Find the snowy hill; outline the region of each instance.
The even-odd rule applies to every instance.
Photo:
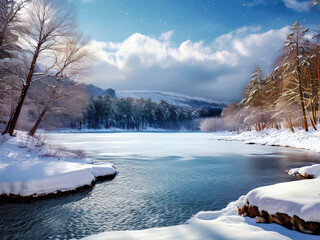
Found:
[[[225,107],[226,107],[226,103],[216,101],[212,99],[199,97],[194,97],[183,94],[170,92],[160,91],[135,90],[137,91],[116,91],[116,96],[119,98],[123,97],[142,98],[146,99],[150,98],[155,102],[159,103],[161,100],[165,100],[171,105],[182,107],[193,108],[199,108],[202,106],[221,109]]]

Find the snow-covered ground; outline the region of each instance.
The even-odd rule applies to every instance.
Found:
[[[285,213],[290,217],[297,216],[305,221],[320,222],[320,178],[311,180],[297,181],[277,184],[258,188],[251,191],[245,196],[240,197],[238,201],[230,203],[226,208],[220,211],[201,212],[192,218],[185,224],[175,226],[160,228],[154,228],[136,231],[129,231],[107,232],[84,238],[86,240],[105,240],[109,239],[118,240],[122,239],[124,240],[147,239],[159,240],[166,239],[185,240],[192,239],[196,240],[205,239],[209,240],[224,239],[244,239],[279,240],[283,239],[310,240],[314,240],[319,239],[319,236],[309,235],[290,230],[277,224],[266,224],[256,223],[255,219],[238,215],[238,208],[241,208],[249,202],[251,206],[255,206],[262,210],[266,211],[270,214]]]
[[[97,178],[105,176],[113,175],[117,172],[111,164],[95,165],[83,157],[81,151],[69,151],[60,146],[55,145],[45,144],[42,138],[34,138],[28,137],[26,133],[18,132],[18,137],[11,137],[7,135],[1,137],[0,142],[0,195],[16,195],[24,197],[30,196],[35,197],[55,193],[58,191],[64,192],[74,190],[80,187],[91,185]]]
[[[254,240],[258,239],[263,240],[287,240],[291,239],[300,240],[314,240],[319,239],[319,236],[308,235],[293,231],[276,224],[258,224],[255,219],[241,216],[238,213],[237,205],[244,197],[243,195],[239,201],[230,203],[225,209],[220,211],[200,212],[186,223],[181,225],[161,228],[154,228],[136,231],[129,231],[107,232],[84,238],[86,240],[106,240],[110,239],[115,240],[135,240],[139,239],[150,240],[168,240],[172,239],[177,240],[200,240],[204,239],[209,240],[221,240],[225,239],[232,240]]]
[[[243,141],[248,144],[252,143],[257,144],[275,146],[291,147],[296,148],[305,149],[320,152],[320,131],[316,131],[311,129],[308,133],[303,130],[296,129],[295,133],[293,133],[288,129],[283,129],[279,130],[273,129],[267,129],[258,132],[254,130],[237,134],[235,133],[223,132],[212,134],[217,138],[222,140],[237,141]]]

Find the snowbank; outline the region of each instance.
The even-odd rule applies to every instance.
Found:
[[[192,218],[185,224],[175,226],[160,228],[154,228],[136,231],[129,231],[107,232],[84,238],[86,240],[106,240],[110,239],[117,240],[123,239],[127,240],[144,239],[169,239],[182,240],[195,239],[233,239],[258,239],[265,240],[275,239],[279,240],[284,239],[297,239],[312,240],[319,239],[320,236],[308,235],[295,231],[290,230],[277,224],[264,224],[256,223],[256,219],[238,215],[238,209],[243,207],[248,203],[266,211],[270,214],[275,214],[282,212],[292,216],[298,216],[306,221],[320,222],[320,179],[312,179],[314,180],[299,181],[277,184],[252,190],[245,196],[240,197],[238,201],[230,203],[226,208],[220,211],[201,212]]]
[[[278,130],[274,129],[267,129],[257,132],[255,130],[238,134],[226,132],[222,133],[218,133],[213,136],[221,140],[227,140],[231,141],[234,140],[239,141],[243,141],[248,144],[257,144],[275,146],[291,147],[296,148],[305,149],[320,152],[320,131],[309,130],[309,132],[305,132],[302,130],[298,130],[294,133],[287,129]]]
[[[288,174],[294,176],[298,175],[303,177],[306,178],[319,178],[320,176],[320,164],[314,164],[316,165],[302,167],[300,168],[294,168],[287,171]]]
[[[106,240],[110,239],[115,240],[133,240],[142,239],[146,240],[150,239],[155,240],[168,240],[172,239],[179,240],[197,240],[202,239],[211,240],[209,239],[218,240],[228,239],[231,240],[239,239],[248,240],[254,240],[258,239],[263,240],[282,240],[295,239],[314,240],[319,239],[319,236],[306,235],[298,232],[289,230],[279,225],[273,224],[257,224],[255,219],[248,218],[238,215],[237,204],[238,203],[234,202],[229,204],[226,208],[220,211],[200,212],[186,223],[181,225],[161,228],[154,228],[136,231],[127,231],[107,232],[84,238],[86,240]]]
[[[285,213],[290,217],[297,216],[307,222],[316,222],[320,223],[320,178],[309,180],[300,180],[291,182],[283,183],[257,188],[249,192],[245,197],[238,201],[238,207],[241,208],[245,205],[258,207],[260,211],[264,210],[270,214],[275,215],[278,213]]]
[[[0,140],[0,197],[5,198],[12,196],[17,197],[38,197],[56,193],[72,191],[85,186],[90,186],[99,178],[110,176],[115,176],[116,172],[115,168],[110,164],[93,165],[90,161],[77,156],[77,152],[72,151],[68,151],[58,146],[46,145],[41,138],[29,138],[26,133],[19,132],[17,137],[2,136]]]

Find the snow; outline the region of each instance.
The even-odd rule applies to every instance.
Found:
[[[44,145],[41,140],[37,140],[33,138],[28,138],[26,134],[22,132],[18,132],[17,138],[6,136],[2,137],[2,141],[0,141],[0,195],[7,195],[11,194],[23,196],[37,196],[45,194],[55,193],[58,191],[70,191],[83,186],[92,184],[92,181],[101,176],[114,175],[116,172],[115,168],[110,164],[93,165],[89,160],[78,158],[75,153],[64,150],[62,154],[58,156],[58,152],[63,151],[57,146]]]
[[[301,129],[296,129],[295,133],[293,133],[287,129],[275,130],[277,129],[266,129],[258,132],[254,130],[238,134],[234,133],[233,134],[226,132],[219,133],[213,135],[217,138],[224,140],[228,140],[243,141],[248,144],[252,143],[264,145],[290,147],[311,150],[316,152],[320,152],[320,131],[309,130],[309,132],[305,132]]]
[[[281,213],[285,213],[291,217],[295,215],[302,219],[306,221],[320,222],[320,178],[309,180],[300,180],[291,182],[283,183],[257,188],[253,190],[248,193],[243,201],[239,202],[239,206],[240,208],[249,201],[250,205],[258,207],[260,211],[262,210],[266,211],[270,214],[274,215],[278,212]]]
[[[238,215],[238,207],[241,207],[249,201],[251,206],[257,206],[260,210],[264,210],[271,214],[282,213],[286,213],[290,216],[296,215],[306,221],[320,222],[320,179],[311,179],[313,180],[297,181],[277,184],[269,186],[257,188],[251,191],[245,196],[241,196],[238,201],[230,203],[225,209],[218,211],[199,212],[186,223],[181,225],[159,228],[154,228],[136,231],[124,231],[106,232],[84,238],[86,240],[105,240],[110,239],[117,240],[124,239],[128,240],[141,239],[152,239],[156,240],[169,239],[182,239],[186,240],[191,239],[249,239],[258,239],[265,240],[275,239],[279,240],[284,239],[297,239],[312,240],[319,239],[319,236],[307,235],[296,231],[290,230],[276,224],[266,224],[256,223],[255,219]]]
[[[177,130],[171,130],[159,128],[148,127],[145,129],[139,129],[141,130],[134,129],[130,129],[116,128],[112,127],[110,128],[90,129],[86,128],[78,129],[72,129],[70,128],[64,129],[57,131],[48,131],[45,133],[103,133],[122,132],[173,132]],[[183,132],[183,130],[180,131]]]
[[[116,91],[116,95],[118,98],[125,97],[142,98],[146,99],[150,98],[155,102],[159,103],[161,100],[165,100],[171,105],[190,108],[199,107],[202,105],[212,105],[218,108],[224,108],[227,104],[223,102],[219,102],[209,98],[196,97],[190,96],[184,94],[162,91],[139,90],[135,90],[137,91]]]
[[[293,176],[298,175],[300,175],[304,177],[308,177],[319,178],[320,176],[320,164],[314,164],[316,165],[302,167],[298,168],[289,169],[288,174]]]
[[[202,239],[211,240],[209,239],[218,240],[228,239],[230,240],[239,239],[248,240],[254,240],[258,239],[263,240],[283,240],[294,239],[298,240],[302,239],[307,240],[314,240],[319,239],[319,236],[306,235],[295,231],[289,230],[279,225],[273,224],[257,224],[255,219],[239,216],[237,210],[237,202],[231,202],[225,209],[218,211],[200,212],[185,224],[174,226],[159,228],[154,228],[136,231],[122,231],[106,232],[84,238],[84,240],[106,240],[110,239],[115,240],[132,240],[143,239],[164,240],[168,240],[172,239],[177,240],[197,240]]]

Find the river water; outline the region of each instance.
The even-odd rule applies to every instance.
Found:
[[[302,150],[254,145],[246,145],[241,142],[233,142],[219,141],[211,134],[206,133],[170,132],[115,132],[111,133],[67,133],[47,134],[50,140],[70,148],[85,150],[89,158],[96,162],[111,162],[116,166],[119,173],[115,179],[111,181],[98,183],[92,189],[54,199],[38,201],[28,204],[0,204],[0,239],[66,239],[79,238],[105,231],[128,230],[175,225],[185,222],[198,212],[208,210],[218,210],[224,208],[230,201],[234,201],[255,187],[288,181],[292,181],[297,179],[284,174],[287,169],[320,162],[318,154]]]

